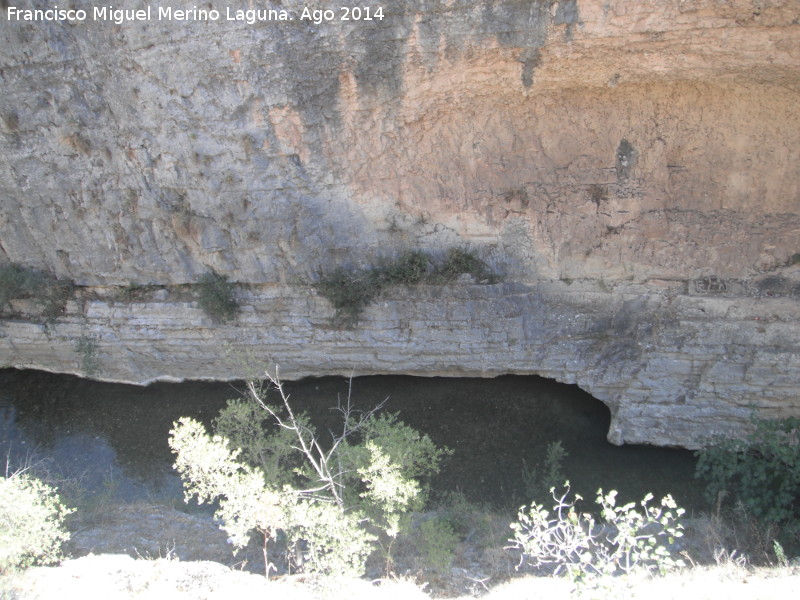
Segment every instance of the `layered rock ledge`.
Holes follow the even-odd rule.
[[[491,376],[502,373],[535,373],[578,384],[609,405],[614,419],[608,439],[696,447],[708,433],[740,433],[753,409],[763,416],[800,415],[800,265],[800,19],[796,0],[565,0],[401,0],[385,6],[383,20],[313,24],[299,19],[303,2],[265,3],[295,16],[290,22],[5,22],[0,29],[0,262],[40,269],[77,283],[78,292],[54,325],[43,324],[30,303],[17,298],[0,323],[0,365],[84,373],[77,340],[96,343],[99,378],[138,383],[162,379],[231,379],[242,375],[224,356],[226,343],[261,360],[280,363],[287,377],[353,372]],[[505,280],[492,286],[465,279],[452,285],[392,289],[368,310],[351,330],[330,327],[331,306],[308,285],[334,266],[358,267],[417,247],[440,253],[451,247],[472,246]],[[235,281],[242,310],[236,324],[216,325],[185,290],[211,268]],[[116,292],[131,283],[157,287],[145,297],[123,303]],[[138,8],[149,3],[128,0],[118,8]],[[90,11],[92,2],[76,0],[70,4]]]

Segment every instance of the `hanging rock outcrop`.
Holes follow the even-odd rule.
[[[152,20],[96,20],[93,3],[77,0],[70,7],[87,11],[88,19],[75,22],[7,20],[0,30],[0,262],[48,272],[77,286],[62,315],[46,323],[36,299],[20,294],[1,309],[0,365],[90,374],[108,380],[144,383],[159,379],[231,379],[243,374],[225,346],[258,362],[279,362],[285,376],[376,373],[491,376],[503,373],[535,373],[578,384],[612,408],[611,440],[697,447],[708,433],[739,433],[754,409],[763,416],[800,415],[800,21],[795,0],[606,0],[401,0],[382,7],[382,18],[324,21],[302,19],[304,4],[293,0],[260,3],[287,20],[228,21],[225,6],[212,2],[199,8],[220,10],[220,19],[156,19],[161,3],[152,3]],[[466,245],[505,278],[490,286],[466,275],[449,283],[391,288],[370,305],[352,330],[331,326],[332,306],[313,287],[322,272],[363,267],[420,247],[436,255]],[[235,322],[215,323],[197,305],[196,283],[211,269],[234,281],[241,310]],[[128,1],[118,8],[140,8],[148,3]]]

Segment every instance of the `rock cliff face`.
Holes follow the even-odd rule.
[[[226,345],[256,361],[279,362],[285,376],[378,373],[491,376],[502,373],[534,373],[581,385],[612,408],[611,441],[697,446],[706,434],[740,432],[754,407],[764,416],[800,415],[800,110],[800,6],[796,0],[563,0],[393,0],[371,21],[303,21],[303,7],[326,8],[322,2],[205,3],[200,9],[221,11],[219,20],[157,20],[160,2],[120,2],[118,8],[152,7],[151,21],[93,21],[95,3],[73,0],[89,17],[76,23],[8,20],[0,28],[0,261],[49,271],[79,286],[56,323],[42,324],[30,300],[14,300],[0,324],[0,361],[6,365],[77,373],[86,368],[87,339],[102,379],[143,383],[157,379],[234,378],[242,371],[224,355]],[[436,253],[468,245],[505,278],[501,284],[482,285],[466,276],[451,284],[390,289],[349,330],[330,326],[331,305],[309,284],[337,265],[352,269],[417,247]],[[235,282],[242,311],[235,323],[216,324],[199,309],[191,285],[212,268]],[[271,9],[294,20],[251,23],[226,20],[226,9]],[[130,282],[156,286],[136,295],[119,293]]]

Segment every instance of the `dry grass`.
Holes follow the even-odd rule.
[[[604,579],[577,591],[566,578],[520,576],[513,570],[514,557],[502,547],[507,524],[498,514],[465,519],[466,536],[477,543],[463,542],[458,546],[452,568],[432,575],[412,556],[414,548],[398,548],[398,561],[412,568],[396,570],[407,575],[372,581],[357,579],[320,581],[301,576],[284,576],[265,581],[256,562],[259,548],[234,557],[224,535],[208,516],[186,514],[167,507],[142,504],[116,507],[95,524],[75,533],[67,551],[74,557],[58,567],[35,567],[21,574],[7,574],[0,579],[0,598],[19,600],[53,598],[118,599],[276,597],[285,600],[322,600],[342,598],[349,600],[411,600],[431,597],[472,598],[479,596],[492,600],[508,600],[578,598],[624,598],[632,600],[742,599],[759,600],[792,598],[800,595],[800,565],[779,567],[751,567],[746,554],[733,550],[735,543],[752,540],[755,533],[745,521],[731,522],[716,516],[691,519],[687,523],[687,535],[681,549],[694,560],[693,567],[662,577],[637,576]],[[697,560],[706,560],[711,565],[699,565]],[[243,571],[252,567],[255,573]]]
[[[0,597],[19,600],[33,600],[55,598],[105,599],[109,598],[138,600],[162,598],[221,599],[241,597],[271,597],[286,600],[331,600],[341,598],[349,600],[415,600],[429,597],[420,587],[407,580],[387,580],[372,582],[357,579],[313,581],[299,577],[285,577],[267,581],[261,576],[230,569],[214,562],[183,562],[173,559],[137,560],[125,555],[92,555],[67,561],[58,567],[36,567],[20,575],[0,578]],[[800,568],[771,568],[749,569],[733,564],[723,566],[699,567],[663,577],[621,578],[602,580],[594,587],[576,591],[567,580],[548,577],[529,577],[514,579],[493,589],[483,596],[488,600],[518,600],[546,598],[552,600],[575,598],[624,598],[632,600],[713,600],[721,598],[736,600],[765,600],[794,598],[800,593]],[[460,596],[459,600],[476,597],[469,594]]]

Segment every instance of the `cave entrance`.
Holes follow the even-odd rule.
[[[499,508],[512,509],[531,500],[526,497],[525,472],[541,466],[549,444],[559,441],[568,454],[563,463],[563,471],[575,491],[592,500],[598,488],[619,490],[622,500],[639,500],[649,491],[658,498],[670,493],[686,507],[699,507],[703,502],[693,475],[695,463],[692,451],[648,446],[614,446],[606,440],[611,416],[606,405],[578,387],[536,376],[507,375],[491,379],[394,376],[359,377],[353,380],[352,397],[357,406],[367,408],[389,396],[385,411],[400,411],[400,419],[431,437],[437,445],[447,446],[454,451],[434,483],[436,490],[461,490],[470,500],[490,503]],[[298,382],[287,386],[295,402],[325,408],[335,405],[337,395],[347,395],[348,381],[331,377]]]
[[[648,491],[659,497],[671,492],[684,507],[702,506],[698,487],[693,479],[694,459],[690,451],[642,446],[614,446],[605,441],[611,417],[606,406],[576,386],[534,376],[503,376],[491,379],[394,376],[356,377],[352,383],[352,398],[357,408],[366,410],[389,397],[385,410],[401,413],[399,418],[454,451],[433,483],[436,491],[460,490],[470,499],[510,510],[527,502],[524,473],[542,463],[548,444],[559,441],[568,453],[562,468],[577,492],[591,499],[598,488],[619,490],[622,499],[639,499]],[[178,417],[190,415],[209,424],[241,385],[213,382],[160,383],[145,387],[97,382],[43,372],[0,370],[0,450],[44,455],[64,474],[81,474],[85,483],[106,489],[110,483],[127,500],[156,495],[180,497],[180,483],[171,468],[173,460],[167,442],[169,428]],[[310,412],[313,420],[323,423],[331,418],[331,407],[348,393],[349,381],[338,376],[286,383],[294,408]]]

